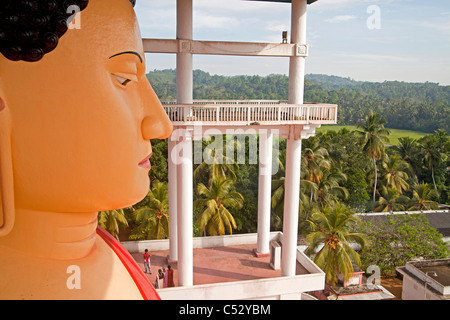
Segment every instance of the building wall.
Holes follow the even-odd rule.
[[[440,300],[440,297],[435,293],[428,290],[428,284],[425,296],[425,289],[424,285],[420,283],[413,278],[405,274],[404,273],[403,279],[402,296],[402,300]]]

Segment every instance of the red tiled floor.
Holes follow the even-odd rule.
[[[252,250],[257,245],[237,245],[239,246],[220,247],[210,248],[194,249],[193,268],[193,279],[194,285],[234,281],[249,280],[253,280],[262,278],[281,277],[281,270],[274,270],[269,266],[270,257],[255,257]],[[146,274],[153,284],[159,269],[163,267],[167,267],[167,256],[170,252],[168,250],[152,252],[151,263],[152,274]],[[140,266],[144,270],[142,253],[133,253],[132,255]],[[297,274],[303,274],[308,273],[301,265],[297,263]],[[174,264],[174,280],[176,286],[177,284],[177,266]]]

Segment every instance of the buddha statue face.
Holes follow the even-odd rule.
[[[13,198],[15,209],[54,212],[89,212],[119,208],[131,205],[141,200],[148,193],[149,181],[148,174],[151,151],[150,139],[167,137],[172,132],[172,126],[145,75],[145,59],[142,42],[133,7],[129,0],[90,0],[88,6],[77,16],[79,28],[69,29],[59,40],[57,47],[36,62],[13,61],[0,55],[0,201],[0,208],[5,212],[11,209]],[[8,222],[8,214],[4,213],[0,226]]]

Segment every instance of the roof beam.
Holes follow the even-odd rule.
[[[218,55],[253,56],[261,56],[284,57],[301,56],[306,57],[308,54],[308,48],[306,44],[274,43],[239,42],[207,41],[188,40],[168,39],[143,39],[144,49],[145,53],[178,53],[183,52],[195,54]]]

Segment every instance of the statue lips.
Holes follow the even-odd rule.
[[[152,153],[151,153],[137,165],[140,165],[138,166],[149,170],[151,169],[151,165],[149,160],[152,155]]]

